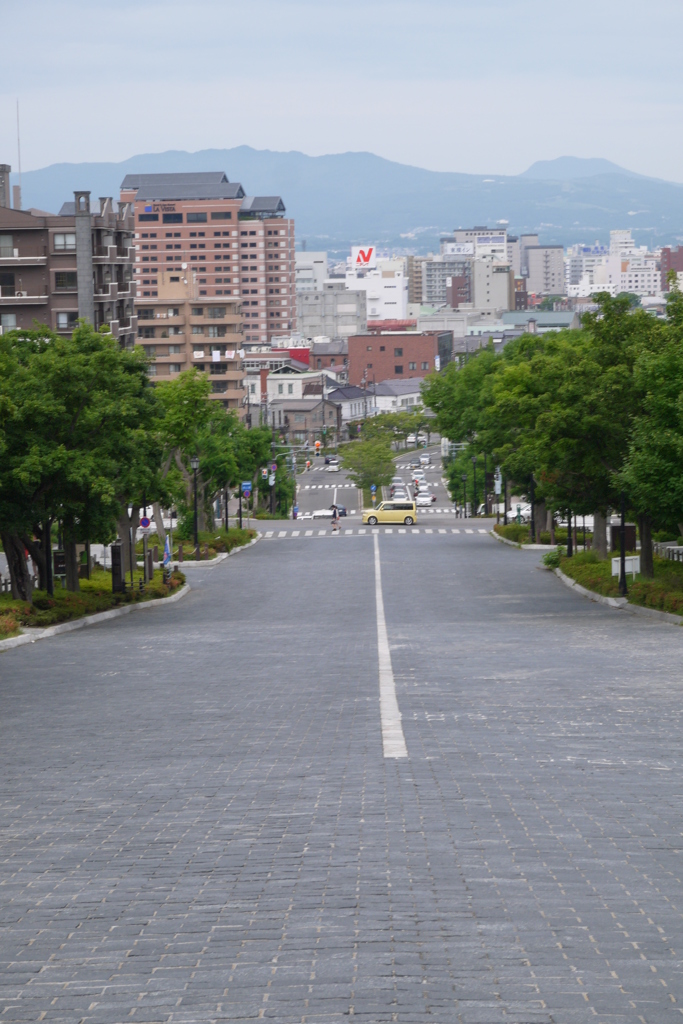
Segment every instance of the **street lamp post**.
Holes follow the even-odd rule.
[[[461,479],[463,484],[463,518],[466,518],[466,489],[467,475],[462,473]]]
[[[473,472],[473,515],[477,515],[477,502],[476,479],[476,464],[477,460],[476,456],[472,456]]]
[[[199,458],[196,456],[191,456],[190,463],[194,476],[194,536],[195,558],[199,561],[198,519],[197,492],[197,473],[199,466]]]

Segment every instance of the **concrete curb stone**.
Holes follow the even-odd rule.
[[[176,567],[182,571],[188,568],[211,568],[228,558],[252,546],[261,539],[262,534],[257,533],[257,536],[247,544],[234,548],[229,552],[224,552],[212,559],[201,561],[192,560],[175,563]]]
[[[543,551],[552,551],[556,550],[556,545],[535,544],[528,544],[522,545],[502,537],[493,530],[490,530],[490,535],[495,539],[502,543],[520,550]]]

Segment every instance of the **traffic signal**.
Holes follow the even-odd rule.
[[[261,469],[261,473],[262,479],[266,480],[268,477],[268,469],[264,467],[264,468]]]

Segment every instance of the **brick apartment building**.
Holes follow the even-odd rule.
[[[138,341],[152,361],[149,374],[157,380],[169,379],[192,367],[209,375],[211,383],[211,397],[241,417],[245,414],[244,405],[245,398],[240,305],[240,297],[231,295],[209,298],[202,295],[195,275],[163,269],[157,273],[155,289],[155,295],[141,298],[138,303]]]
[[[111,198],[100,198],[99,213],[91,209],[90,192],[74,192],[74,201],[64,203],[58,216],[35,210],[24,211],[0,205],[0,327],[4,330],[20,327],[29,328],[37,321],[60,333],[72,333],[79,317],[86,319],[98,329],[106,323],[123,347],[133,348],[137,327],[134,308],[135,286],[133,279],[134,229],[133,213],[129,204],[122,204],[115,211]],[[0,198],[7,199],[6,189],[0,192]]]
[[[421,377],[444,367],[452,358],[453,344],[453,332],[448,330],[440,332],[408,332],[358,335],[350,337],[348,342],[349,384],[360,385],[364,382]]]
[[[168,284],[179,283],[183,275],[196,286],[198,299],[240,298],[243,324],[242,346],[247,350],[270,346],[274,336],[291,333],[296,327],[296,306],[294,252],[295,242],[294,221],[284,217],[285,207],[280,197],[247,197],[240,183],[230,183],[223,172],[171,174],[129,174],[121,184],[121,199],[134,205],[136,236],[135,274],[140,301],[157,298],[162,267],[169,276]]]
[[[661,252],[660,268],[661,272],[661,289],[663,293],[669,291],[669,284],[667,280],[667,275],[672,269],[678,274],[683,274],[683,245],[676,248],[664,247]]]

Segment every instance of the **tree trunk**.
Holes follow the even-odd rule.
[[[163,522],[163,518],[160,505],[157,501],[153,505],[153,515],[157,533],[163,547],[165,543],[166,537],[166,531]]]
[[[79,592],[80,586],[78,568],[77,546],[75,541],[65,539],[64,546],[66,566],[66,589],[71,592]]]
[[[132,515],[128,515],[128,507],[124,506],[121,514],[117,520],[118,535],[121,540],[124,576],[130,575],[130,531],[132,528],[133,542],[135,544],[136,533],[139,525],[139,508],[136,504],[132,509]],[[136,568],[136,555],[133,550],[133,567]]]
[[[10,576],[13,599],[31,603],[33,587],[28,568],[24,546],[21,540],[16,534],[2,533],[1,538],[4,551],[7,559]]]
[[[556,544],[555,529],[555,520],[553,511],[548,511],[548,526],[550,534],[550,542],[553,546]]]
[[[28,551],[35,566],[37,567],[39,580],[38,585],[38,589],[47,591],[48,587],[47,578],[47,569],[44,540],[44,531],[39,528],[34,531],[35,535],[43,534],[42,540],[37,540],[26,536],[22,536],[21,540],[25,547]]]
[[[607,530],[606,517],[598,512],[594,512],[594,523],[592,548],[601,560],[607,558]]]
[[[546,510],[544,502],[537,502],[534,510],[535,532],[535,543],[540,543],[541,541],[540,535],[543,528],[542,525],[546,518]]]
[[[578,544],[577,531],[576,518],[574,515],[572,525],[573,549],[576,554],[578,551]]]
[[[653,549],[652,542],[651,518],[647,515],[639,515],[638,520],[641,545],[640,558],[641,574],[649,579],[654,577]]]

